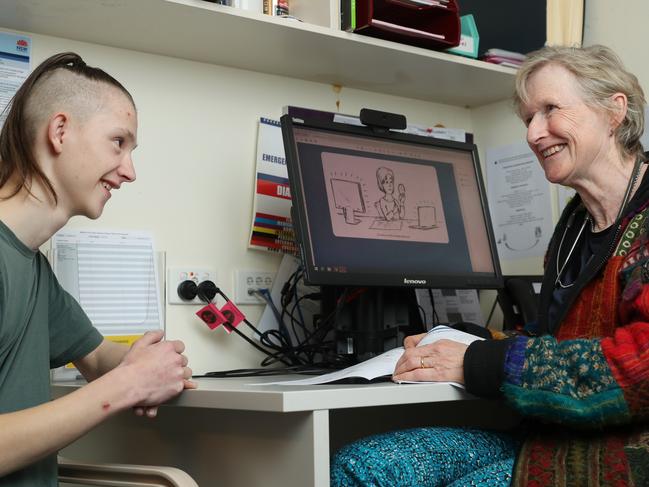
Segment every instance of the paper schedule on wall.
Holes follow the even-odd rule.
[[[96,328],[105,336],[126,341],[147,331],[164,327],[159,294],[156,260],[152,238],[148,234],[128,232],[105,232],[65,230],[56,233],[52,240],[53,269],[62,287],[78,301]]]
[[[249,247],[257,249],[295,254],[297,250],[295,243],[295,237],[290,217],[291,199],[286,162],[281,130],[279,122],[266,118],[261,118],[259,122],[256,161],[255,189]]]

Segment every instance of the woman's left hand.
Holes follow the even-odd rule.
[[[392,380],[396,382],[401,381],[429,381],[444,382],[449,381],[464,384],[463,362],[465,353],[468,346],[458,342],[443,339],[433,343],[417,347],[406,348],[403,354],[398,361],[393,374]]]

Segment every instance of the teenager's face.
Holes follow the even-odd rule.
[[[131,102],[123,93],[110,88],[99,110],[82,121],[72,119],[65,151],[56,172],[57,184],[55,188],[59,198],[59,202],[71,215],[82,215],[94,219],[100,216],[113,191],[120,188],[122,183],[134,181],[136,177],[132,159],[132,152],[137,144],[137,114]]]

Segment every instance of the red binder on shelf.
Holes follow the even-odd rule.
[[[433,49],[445,49],[459,45],[461,32],[459,11],[456,0],[355,0],[355,26],[352,26],[353,32],[415,46]]]

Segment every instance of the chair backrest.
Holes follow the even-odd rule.
[[[59,457],[58,461],[59,467],[59,481],[61,486],[70,485],[117,487],[200,487],[186,472],[174,467],[147,465],[121,464],[113,464],[78,462]]]

